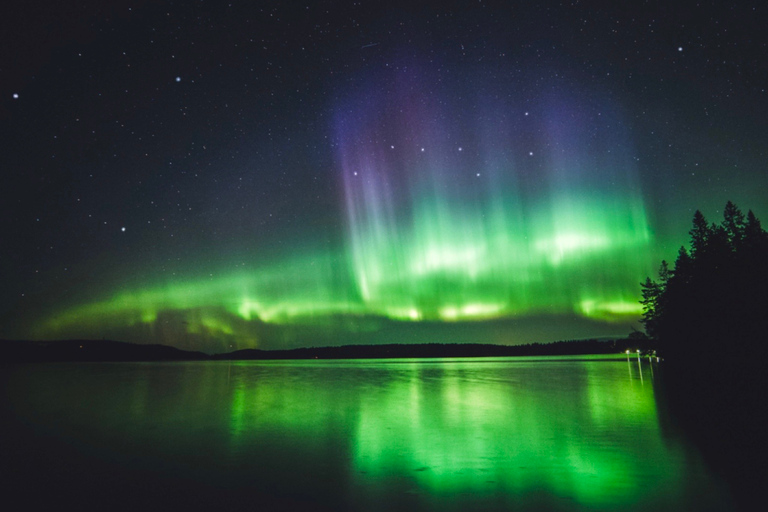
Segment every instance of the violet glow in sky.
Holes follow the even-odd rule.
[[[517,104],[512,93],[506,101],[488,99],[480,92],[463,99],[461,105],[450,105],[452,99],[424,93],[431,85],[412,79],[413,71],[404,71],[392,94],[371,93],[341,112],[338,127],[348,233],[347,244],[360,298],[370,307],[406,319],[454,320],[543,312],[555,313],[574,312],[608,319],[637,314],[635,280],[648,271],[648,248],[651,236],[638,183],[631,145],[621,132],[623,125],[609,105],[587,112],[566,97],[537,97],[534,113]]]

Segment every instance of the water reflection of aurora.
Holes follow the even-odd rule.
[[[588,362],[428,361],[305,364],[299,368],[288,362],[266,370],[253,363],[241,363],[235,372],[242,377],[233,395],[231,425],[233,454],[257,443],[260,435],[279,435],[294,439],[292,446],[310,453],[322,452],[335,436],[348,436],[339,458],[349,457],[351,475],[370,509],[384,506],[375,497],[409,493],[431,505],[460,507],[464,498],[476,503],[532,504],[543,495],[568,504],[567,509],[622,509],[659,500],[659,505],[673,506],[682,491],[685,458],[680,447],[665,439],[660,429],[650,373],[641,384],[634,363],[628,377],[625,363]],[[293,380],[287,375],[326,372],[328,386],[312,386],[313,376]],[[272,387],[271,371],[281,375]],[[255,371],[262,377],[248,385]]]
[[[567,94],[544,95],[532,115],[510,100],[476,98],[473,113],[451,104],[450,94],[437,101],[422,83],[402,84],[386,94],[356,90],[339,106],[334,128],[341,203],[337,220],[289,243],[282,254],[267,258],[258,249],[250,252],[248,271],[236,270],[240,260],[229,262],[224,253],[221,267],[208,263],[171,279],[142,279],[140,272],[118,290],[102,291],[55,311],[35,328],[39,337],[110,337],[138,341],[155,341],[211,351],[249,347],[272,348],[301,345],[317,339],[329,345],[351,333],[372,333],[388,322],[406,325],[427,322],[484,322],[540,316],[571,316],[603,325],[622,324],[611,331],[622,332],[640,315],[638,283],[652,271],[652,234],[638,183],[631,139],[616,106],[582,95],[577,102]],[[563,324],[563,338],[568,338],[568,325]],[[514,338],[513,342],[547,340]],[[368,342],[364,335],[351,341]]]
[[[731,510],[721,483],[702,463],[654,397],[655,380],[644,361],[644,381],[640,381],[637,360],[627,360],[610,361],[515,358],[487,359],[148,363],[38,365],[8,368],[8,424],[16,437],[27,441],[8,454],[15,482],[50,482],[66,495],[88,496],[97,487],[110,494],[104,505],[133,503],[137,509],[156,508],[159,495],[168,506],[238,509],[300,499],[312,510],[504,510],[623,511]],[[29,446],[48,447],[31,458]],[[123,496],[106,490],[130,490]]]

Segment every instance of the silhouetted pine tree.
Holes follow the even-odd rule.
[[[662,261],[659,271],[659,278],[658,282],[651,280],[649,276],[644,283],[641,283],[643,299],[640,301],[644,308],[643,321],[647,336],[652,338],[656,338],[656,328],[657,320],[661,315],[663,305],[661,301],[670,277],[670,272],[666,261]]]
[[[728,201],[724,210],[724,216],[723,227],[726,231],[728,237],[728,241],[732,248],[737,251],[741,249],[745,235],[745,218],[742,212],[730,201]]]
[[[709,239],[710,229],[704,216],[698,209],[694,214],[693,221],[693,226],[689,233],[691,237],[691,254],[693,258],[695,258],[705,251]]]

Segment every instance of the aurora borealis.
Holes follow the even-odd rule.
[[[696,208],[715,221],[727,199],[765,218],[766,200],[764,66],[755,65],[762,38],[753,26],[763,13],[710,10],[655,12],[573,6],[476,6],[415,9],[310,2],[307,6],[144,5],[121,2],[88,18],[72,11],[46,21],[59,40],[40,40],[5,60],[14,77],[3,88],[2,122],[9,187],[3,188],[3,275],[1,339],[107,338],[214,352],[245,348],[277,348],[354,343],[489,342],[512,344],[601,336],[622,336],[638,325],[640,283],[687,241],[688,222]],[[22,23],[10,34],[28,41],[40,32]]]
[[[112,325],[151,327],[169,313],[183,319],[185,334],[222,339],[249,340],[257,347],[267,324],[315,326],[332,334],[334,329],[374,330],[383,319],[399,322],[467,322],[537,314],[573,314],[609,322],[633,320],[640,311],[635,284],[651,271],[648,255],[651,234],[637,182],[636,173],[620,135],[610,133],[607,126],[622,123],[608,115],[599,121],[586,119],[584,113],[568,111],[568,100],[558,103],[537,122],[521,111],[519,123],[503,119],[467,119],[468,128],[439,121],[447,116],[409,105],[383,120],[374,115],[379,104],[405,104],[396,92],[392,98],[362,98],[359,110],[353,109],[338,120],[338,148],[343,197],[340,212],[346,222],[343,242],[326,253],[312,250],[282,258],[279,263],[211,279],[178,282],[166,287],[132,290],[55,315],[41,330],[65,331],[85,323],[107,330]],[[452,132],[477,135],[477,139],[463,138],[464,146],[451,145]],[[610,143],[598,158],[581,148]],[[538,133],[544,142],[523,144],[527,130]],[[534,152],[540,163],[529,164]],[[338,318],[351,326],[338,326]],[[427,103],[417,96],[413,103]]]
[[[504,112],[455,120],[446,112],[432,111],[426,97],[415,92],[423,84],[407,81],[385,98],[365,98],[338,122],[351,267],[359,296],[368,309],[400,319],[456,320],[489,318],[542,311],[560,313],[572,309],[587,316],[609,317],[635,312],[632,276],[645,273],[650,230],[638,190],[633,166],[621,137],[606,129],[617,119],[593,120],[573,108],[573,102],[543,99],[539,121],[508,103],[484,105],[483,97],[468,100],[482,112]],[[403,107],[381,118],[382,105],[399,105]],[[606,146],[592,155],[587,147]],[[542,140],[530,141],[532,132]],[[442,97],[434,103],[448,103]]]

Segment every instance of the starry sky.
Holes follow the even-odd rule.
[[[349,2],[87,1],[11,5],[0,21],[0,126],[2,137],[0,204],[0,338],[30,339],[105,338],[215,352],[246,348],[270,349],[355,343],[471,342],[512,344],[623,335],[640,326],[640,283],[685,244],[694,210],[717,222],[727,200],[768,220],[768,66],[767,7],[760,2],[535,2]]]

